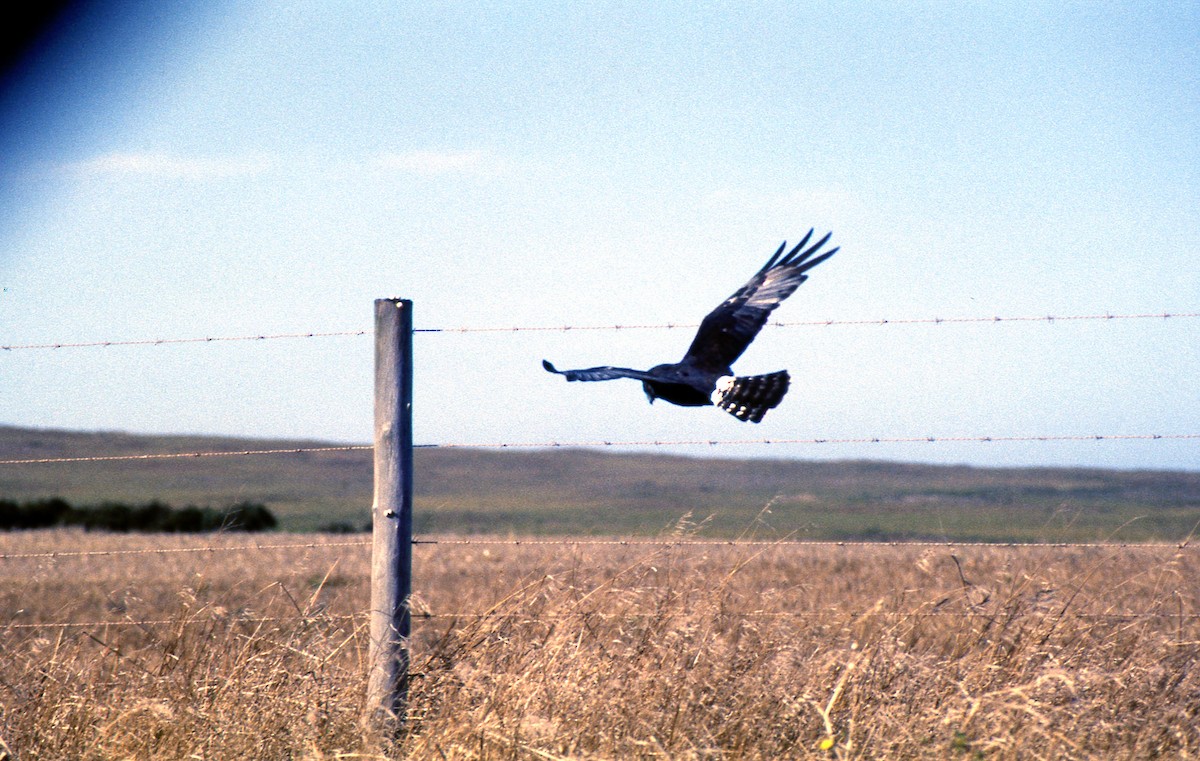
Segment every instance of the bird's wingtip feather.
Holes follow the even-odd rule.
[[[787,245],[787,241],[784,240],[777,251],[773,254],[767,262],[760,270],[760,274],[769,270],[777,264]]]

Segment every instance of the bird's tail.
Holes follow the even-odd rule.
[[[768,374],[744,377],[724,376],[717,381],[716,388],[711,397],[714,404],[741,420],[757,423],[761,421],[768,410],[779,405],[789,388],[790,378],[788,371],[784,370]]]

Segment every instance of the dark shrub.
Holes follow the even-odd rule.
[[[91,530],[194,533],[219,530],[255,532],[274,529],[277,525],[276,517],[263,504],[247,502],[238,503],[223,510],[190,506],[177,510],[162,502],[156,501],[134,506],[117,502],[106,502],[95,506],[75,508],[60,497],[20,504],[10,500],[0,500],[0,530],[43,528],[55,526],[76,526]]]
[[[164,530],[169,532],[188,533],[195,533],[207,530],[205,511],[198,507],[190,505],[172,512],[167,520]]]
[[[21,506],[14,501],[6,500],[0,501],[0,529],[29,529],[50,527],[59,524],[72,509],[66,501],[60,498],[53,498],[26,503]]]
[[[262,504],[246,502],[242,502],[229,507],[224,512],[222,517],[221,528],[226,530],[254,532],[274,529],[277,525],[277,521],[271,512]]]
[[[319,532],[335,534],[349,534],[358,533],[362,531],[370,531],[371,527],[368,525],[364,527],[357,527],[347,521],[337,521],[325,524],[318,527]]]
[[[163,502],[153,501],[132,509],[131,527],[137,531],[161,531],[165,530],[173,510]]]

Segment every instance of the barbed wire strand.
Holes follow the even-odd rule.
[[[54,551],[17,553],[0,553],[0,560],[25,559],[50,559],[131,555],[207,553],[291,549],[312,549],[350,547],[364,547],[372,545],[370,541],[361,540],[341,542],[271,544],[186,547],[182,548],[152,548],[104,550]]]
[[[147,460],[270,455],[366,451],[373,450],[373,445],[347,445],[343,446],[303,447],[250,450],[220,451],[198,451],[178,453],[152,453],[133,455],[107,455],[72,457],[17,459],[0,460],[0,465],[99,462]]]
[[[8,351],[103,347],[120,347],[177,344],[275,340],[280,339],[297,339],[368,335],[370,331],[349,331],[317,332],[201,337],[95,341],[89,342],[56,342],[58,343],[0,345],[0,350]]]
[[[1189,540],[1174,542],[996,542],[979,541],[921,540],[904,541],[900,540],[721,540],[593,539],[560,538],[532,539],[467,538],[439,539],[413,538],[413,545],[479,545],[532,546],[544,545],[657,546],[685,547],[696,546],[801,548],[806,547],[847,547],[942,548],[1081,549],[1180,549],[1200,547]]]
[[[975,443],[1128,440],[1200,439],[1200,434],[1098,434],[1076,435],[1070,435],[966,436],[850,437],[737,439],[729,440],[680,439],[630,440],[602,440],[519,442],[493,442],[416,444],[414,448],[545,448],[697,445],[701,446],[795,444],[926,443]]]
[[[499,613],[495,612],[473,613],[425,613],[414,611],[411,616],[414,622],[424,619],[469,618],[495,618],[499,619],[524,618],[529,622],[552,621],[594,616],[602,618],[634,619],[661,616],[658,612],[606,614],[590,611],[579,611],[567,614],[540,615],[525,613]],[[1164,611],[1146,611],[1142,612],[1091,613],[1077,612],[1070,613],[1076,618],[1104,620],[1109,619],[1126,621],[1141,618],[1157,618],[1177,620],[1191,620],[1200,619],[1200,613],[1172,613]],[[998,612],[985,610],[941,610],[909,611],[891,610],[885,614],[908,617],[996,617]],[[730,615],[764,618],[816,618],[827,615],[830,611],[727,611]],[[869,611],[833,611],[844,615],[861,616]]]
[[[509,546],[513,547],[570,546],[679,547],[777,548],[784,549],[846,547],[936,548],[1055,549],[1149,550],[1176,550],[1200,548],[1189,540],[1178,542],[1006,542],[931,540],[894,541],[844,540],[733,540],[711,539],[677,540],[647,539],[509,538],[427,538],[413,537],[413,546]],[[358,540],[342,542],[214,546],[182,548],[158,548],[0,553],[0,560],[81,558],[134,555],[228,552],[291,549],[313,549],[355,547],[364,548],[373,545],[371,540]]]
[[[768,323],[768,327],[797,327],[950,324],[1026,322],[1138,320],[1151,319],[1163,320],[1197,318],[1200,312],[1163,312],[1153,313],[1011,316],[850,319],[835,319],[796,321],[776,321]],[[8,351],[27,350],[51,350],[75,348],[99,348],[292,339],[303,339],[370,335],[370,331],[359,330],[199,337],[16,344],[0,345],[0,350]],[[415,328],[413,333],[445,333],[450,334],[540,332],[600,331],[681,329],[696,329],[700,323],[668,323],[653,324],[575,325],[541,326],[470,326]]]
[[[0,625],[0,630],[19,630],[206,625],[218,623],[243,624],[282,623],[286,622],[333,623],[368,618],[368,613],[310,616],[266,617],[213,616],[208,618],[128,620],[68,622],[10,623]],[[436,619],[492,619],[501,620],[522,619],[530,624],[590,617],[634,619],[661,615],[654,612],[607,614],[590,611],[545,615],[524,613],[476,612],[441,613],[413,611],[411,617],[414,624]],[[1072,616],[1080,619],[1125,621],[1156,618],[1182,622],[1200,619],[1200,613],[1173,613],[1162,611],[1145,611],[1122,613],[1097,613],[1071,612]],[[956,617],[960,618],[995,617],[997,612],[984,610],[928,610],[924,611],[889,611],[889,614],[907,617]],[[729,611],[729,614],[750,618],[817,618],[830,615],[831,611]],[[855,612],[834,611],[841,614],[861,615]]]
[[[836,319],[793,321],[774,321],[767,323],[767,327],[810,327],[982,323],[1023,322],[1088,321],[1188,318],[1200,317],[1200,312],[1162,313],[1149,313],[1065,315],[946,317],[916,318]],[[653,324],[590,325],[481,327],[469,326],[442,328],[415,328],[413,333],[495,333],[635,330],[688,329],[698,328],[700,323],[679,323],[670,322]]]
[[[543,441],[539,442],[454,442],[415,444],[414,449],[446,449],[465,448],[488,449],[680,446],[722,446],[777,445],[934,443],[975,443],[1164,440],[1200,440],[1200,434],[1070,434],[1066,435],[974,436],[952,436],[777,438],[725,440],[692,439]],[[269,455],[366,451],[373,450],[373,445],[347,445],[343,446],[309,447],[224,451],[201,451],[178,453],[152,453],[132,455],[101,455],[95,456],[10,459],[0,460],[1,465],[51,464]]]
[[[217,623],[221,622],[255,624],[294,621],[317,622],[328,622],[350,620],[369,617],[367,613],[357,614],[277,617],[247,617],[214,615],[208,618],[174,619],[129,620],[73,622],[15,623],[0,624],[0,630],[7,629],[13,630],[55,628],[89,628],[112,627],[142,627],[172,625],[193,625]]]

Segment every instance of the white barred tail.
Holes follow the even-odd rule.
[[[719,378],[711,397],[713,404],[735,416],[740,420],[757,423],[761,421],[768,410],[778,406],[789,388],[790,378],[789,373],[785,370],[763,375],[743,377],[726,376]]]

